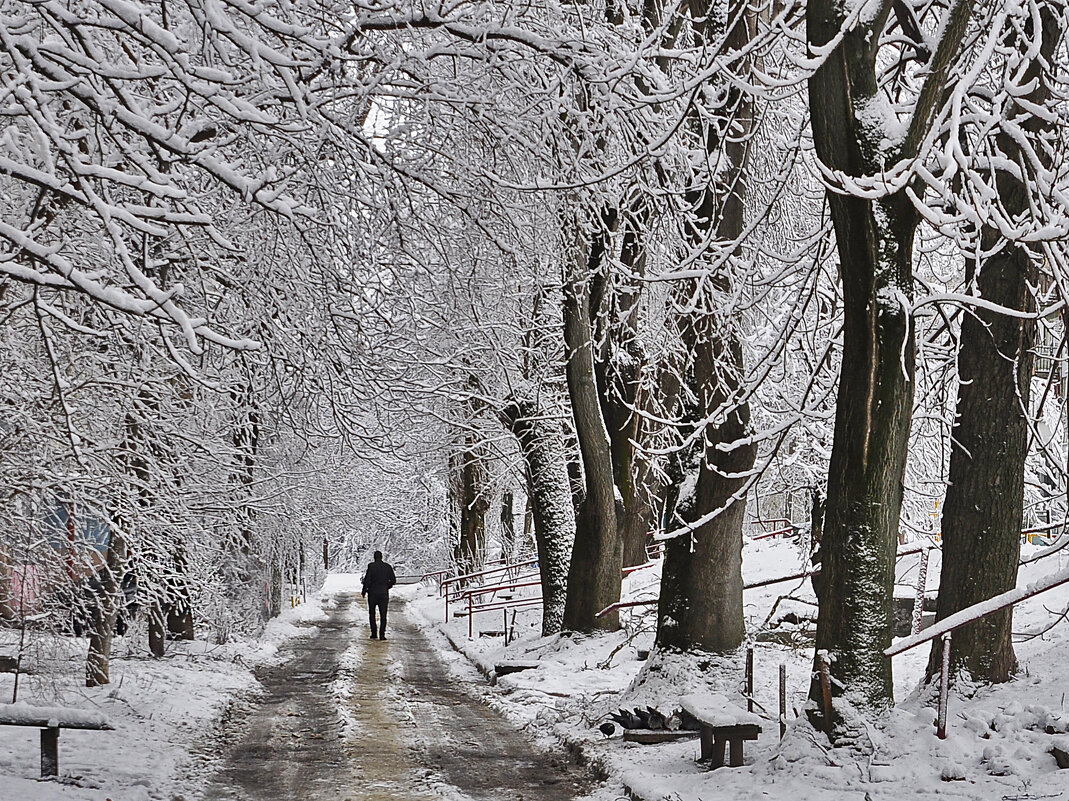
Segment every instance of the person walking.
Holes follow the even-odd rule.
[[[370,638],[375,639],[386,640],[387,611],[389,602],[389,590],[396,584],[396,576],[391,565],[383,561],[383,555],[381,551],[375,551],[373,556],[374,560],[368,566],[362,581],[362,596],[367,597],[371,633]],[[378,611],[379,622],[376,630],[376,610]]]

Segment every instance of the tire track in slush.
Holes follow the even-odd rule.
[[[502,716],[466,694],[416,627],[405,618],[402,605],[392,604],[387,642],[368,640],[362,606],[354,593],[339,593],[313,636],[296,639],[284,649],[282,663],[257,672],[263,693],[231,734],[239,740],[204,793],[204,801],[427,801],[434,799],[485,801],[568,801],[593,788],[593,777],[563,756],[540,752]]]

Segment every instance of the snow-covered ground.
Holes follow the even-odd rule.
[[[59,739],[60,780],[40,781],[40,749],[38,728],[0,726],[0,801],[177,801],[198,796],[199,788],[215,763],[215,732],[237,696],[256,691],[253,667],[274,659],[282,642],[313,630],[299,625],[325,616],[320,604],[335,591],[331,584],[345,577],[331,577],[323,591],[271,622],[260,640],[214,645],[200,641],[169,643],[165,658],[148,658],[146,645],[133,636],[116,639],[109,685],[91,689],[84,688],[85,640],[29,632],[24,663],[31,673],[19,677],[18,703],[66,707],[103,712],[115,731],[62,730]],[[11,702],[14,675],[0,672],[0,702]],[[0,631],[0,645],[6,653],[17,648],[18,632]]]
[[[750,631],[773,630],[777,642],[757,641],[755,697],[766,721],[759,742],[746,744],[746,766],[710,772],[696,762],[697,740],[642,746],[602,735],[596,727],[616,708],[652,705],[665,710],[713,676],[720,690],[738,688],[741,677],[732,667],[669,664],[645,655],[653,646],[652,614],[626,614],[624,631],[602,636],[539,638],[536,613],[520,612],[516,618],[518,639],[505,649],[501,636],[469,637],[465,617],[443,623],[442,603],[433,585],[397,588],[430,638],[454,662],[461,652],[488,674],[503,659],[538,661],[539,668],[503,677],[490,689],[475,671],[454,673],[480,685],[473,694],[497,707],[544,742],[548,734],[577,745],[617,782],[647,801],[723,801],[741,799],[879,799],[943,796],[955,799],[1069,799],[1069,771],[1059,771],[1048,749],[1066,734],[1065,689],[1069,683],[1069,621],[1017,645],[1023,676],[1009,685],[951,697],[948,739],[937,740],[927,697],[915,691],[929,651],[925,645],[894,659],[899,705],[869,733],[875,752],[863,759],[832,748],[797,715],[805,700],[811,655],[801,623],[764,624],[781,598],[774,620],[804,618],[813,598],[808,579],[748,591],[745,598]],[[18,700],[104,712],[116,731],[64,731],[60,738],[60,781],[40,782],[38,729],[0,726],[0,801],[181,801],[198,798],[217,759],[217,729],[236,698],[256,692],[253,666],[274,659],[282,642],[313,630],[300,624],[322,619],[334,593],[354,589],[353,576],[337,575],[304,604],[283,614],[257,643],[173,643],[163,660],[148,659],[137,641],[118,640],[110,686],[88,690],[81,686],[85,642],[34,636],[28,659],[34,674],[22,676]],[[798,572],[806,566],[793,542],[748,543],[743,560],[747,581]],[[1069,605],[1069,587],[1021,604],[1014,630],[1034,633],[1047,627]],[[1069,565],[1069,553],[1060,553],[1022,568],[1021,585]],[[781,742],[776,721],[779,664],[787,665],[789,726]],[[659,564],[628,577],[626,593],[634,598],[656,592]],[[917,557],[900,562],[900,594],[908,595],[916,581]],[[501,631],[502,612],[477,615],[475,631]],[[0,673],[0,701],[11,700],[12,675]],[[17,633],[1,632],[0,647],[9,650]],[[936,553],[929,568],[929,588],[938,580]],[[345,688],[331,688],[342,703]]]
[[[608,636],[539,638],[536,613],[519,611],[516,618],[518,639],[506,648],[501,636],[479,636],[478,631],[499,632],[504,624],[500,610],[475,615],[475,638],[469,639],[466,617],[443,623],[443,604],[432,587],[413,592],[410,605],[443,648],[459,649],[488,674],[502,660],[538,661],[540,667],[500,678],[493,703],[518,722],[577,744],[638,796],[649,801],[736,801],[740,799],[882,799],[942,796],[958,799],[1069,799],[1069,771],[1059,771],[1049,749],[1057,741],[1067,748],[1065,692],[1069,682],[1069,622],[1063,621],[1045,633],[1016,643],[1022,676],[1006,686],[974,688],[969,697],[951,696],[947,740],[937,739],[929,696],[917,688],[930,650],[926,644],[894,658],[897,706],[869,733],[874,751],[862,760],[844,749],[834,749],[798,715],[807,694],[813,648],[803,637],[804,622],[764,626],[775,603],[781,600],[773,622],[789,612],[804,618],[814,599],[808,578],[747,591],[744,601],[750,633],[768,629],[777,640],[755,642],[755,698],[766,719],[759,742],[747,744],[745,767],[709,771],[697,763],[697,740],[658,745],[624,743],[619,732],[608,739],[596,729],[616,708],[652,705],[666,711],[678,705],[679,698],[709,680],[719,689],[741,690],[741,674],[729,667],[676,665],[645,657],[653,643],[652,610],[625,616],[625,630]],[[747,582],[804,571],[803,557],[789,540],[749,542],[744,551],[744,571]],[[1035,633],[1047,628],[1069,606],[1069,587],[1062,587],[1017,606],[1014,632]],[[1069,552],[1060,552],[1021,568],[1021,586],[1069,565]],[[625,597],[646,597],[656,592],[659,564],[625,579]],[[915,592],[919,556],[900,559],[896,595],[907,597]],[[779,665],[787,666],[789,727],[782,742],[777,728]],[[927,583],[930,594],[938,584],[939,552],[932,551]],[[1026,544],[1026,557],[1040,549]]]

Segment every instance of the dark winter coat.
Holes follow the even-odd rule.
[[[396,577],[392,566],[384,561],[375,561],[370,563],[363,578],[362,593],[369,595],[381,595],[388,594],[389,589],[396,584]]]

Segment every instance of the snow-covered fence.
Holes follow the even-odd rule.
[[[469,639],[474,636],[473,616],[477,612],[518,608],[542,603],[542,597],[541,592],[536,596],[506,597],[498,598],[498,593],[512,592],[533,587],[541,587],[541,579],[536,575],[528,577],[535,580],[519,581],[497,585],[475,587],[461,592],[460,596],[467,599],[467,612],[469,628]],[[477,603],[475,599],[485,595],[491,596],[488,600]]]
[[[1060,586],[1069,582],[1069,567],[1047,576],[1029,585],[1008,591],[954,613],[921,632],[915,633],[884,650],[885,656],[892,657],[938,637],[943,639],[943,655],[940,679],[939,710],[937,718],[937,733],[940,738],[946,738],[946,712],[949,682],[949,656],[953,631],[969,623],[974,622],[1002,609]]]
[[[773,539],[782,536],[786,536],[791,537],[795,535],[797,529],[789,518],[773,518],[771,519],[757,519],[750,521],[751,524],[760,525],[762,530],[751,538],[754,540]]]

